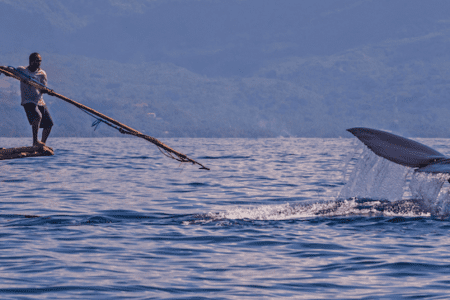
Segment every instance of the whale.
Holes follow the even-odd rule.
[[[412,168],[417,172],[434,173],[445,173],[450,174],[450,158],[426,145],[413,140],[384,131],[375,129],[359,127],[346,129],[357,138],[374,153],[379,156],[397,164]]]

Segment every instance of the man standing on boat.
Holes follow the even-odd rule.
[[[21,95],[21,104],[24,108],[29,122],[32,127],[33,139],[33,146],[44,146],[51,131],[53,124],[53,122],[43,98],[45,91],[36,88],[21,81],[20,85]],[[42,59],[39,53],[32,53],[29,57],[29,67],[18,67],[17,69],[21,72],[31,77],[46,86],[47,84],[47,76],[45,71],[40,68]],[[38,134],[39,128],[43,128],[42,137],[41,141],[38,140]]]

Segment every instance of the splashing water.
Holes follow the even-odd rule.
[[[444,186],[450,178],[450,174],[435,174],[416,172],[411,168],[396,164],[376,155],[359,141],[354,146],[354,151],[343,161],[343,178],[346,183],[335,200],[294,204],[266,205],[245,208],[241,207],[234,208],[220,213],[210,213],[202,215],[197,215],[198,219],[188,221],[184,224],[203,223],[218,221],[220,225],[223,220],[284,220],[317,217],[329,217],[354,215],[415,217],[446,216],[450,215],[450,185]]]
[[[404,192],[403,188],[407,181],[411,169],[391,162],[376,155],[364,145],[362,152],[353,167],[353,170],[346,184],[342,189],[337,199],[348,199],[352,197],[395,201],[402,199]]]
[[[443,188],[444,184],[449,180],[450,174],[436,174],[416,172],[411,168],[402,166],[389,161],[376,155],[364,145],[363,150],[359,155],[346,184],[342,189],[337,199],[348,199],[353,197],[383,200],[396,201],[407,198],[413,199],[421,201],[421,206],[434,215],[448,215],[450,212],[450,190],[448,185]]]
[[[248,207],[234,207],[222,212],[213,212],[197,215],[193,218],[183,222],[184,225],[214,223],[221,226],[234,222],[268,220],[286,220],[322,217],[361,216],[413,217],[425,217],[436,216],[441,218],[450,215],[450,195],[449,174],[436,174],[417,172],[414,169],[396,164],[376,155],[359,141],[354,144],[354,149],[342,162],[343,175],[342,180],[346,183],[334,200],[319,200],[301,201],[293,203],[259,205]]]
[[[435,174],[415,172],[412,177],[410,184],[411,193],[413,198],[420,199],[423,201],[423,205],[434,215],[447,216],[450,210],[450,192],[448,184],[444,189],[443,186],[449,180],[450,176],[449,174]]]

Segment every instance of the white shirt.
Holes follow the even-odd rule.
[[[21,105],[24,105],[28,103],[34,103],[40,106],[44,106],[45,104],[43,97],[43,95],[40,90],[21,81],[20,83],[21,97]],[[35,72],[32,72],[26,67],[21,66],[17,68],[19,70],[46,86],[47,84],[47,76],[45,71],[41,69],[36,70]]]

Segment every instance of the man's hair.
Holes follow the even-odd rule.
[[[41,57],[39,53],[35,52],[31,54],[30,53],[29,60],[30,63],[36,59],[36,58]]]

